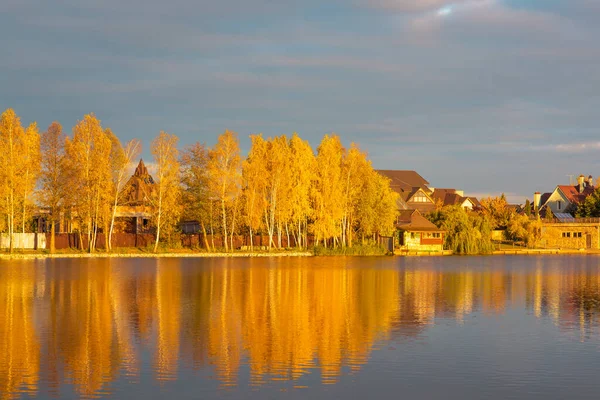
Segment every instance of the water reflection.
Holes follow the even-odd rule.
[[[564,331],[576,331],[580,339],[598,338],[598,317],[600,309],[600,270],[595,266],[564,268],[558,258],[537,259],[533,266],[500,266],[468,267],[420,261],[412,264],[395,260],[330,258],[277,260],[260,259],[240,260],[49,260],[45,262],[24,262],[0,264],[0,398],[12,398],[26,394],[48,394],[58,397],[71,390],[81,397],[100,397],[114,393],[114,383],[138,384],[148,372],[157,386],[169,385],[184,371],[212,371],[213,377],[224,387],[239,385],[241,371],[248,370],[250,385],[259,387],[275,381],[300,381],[303,376],[318,373],[323,384],[337,383],[342,375],[359,373],[376,347],[389,345],[390,341],[417,337],[441,319],[468,325],[470,314],[501,315],[508,309],[525,310],[531,318],[549,318]]]

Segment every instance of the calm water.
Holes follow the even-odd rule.
[[[280,398],[305,399],[345,398],[464,399],[535,399],[598,398],[600,394],[600,256],[516,257],[220,259],[47,260],[0,263],[0,398],[198,398],[257,399]]]

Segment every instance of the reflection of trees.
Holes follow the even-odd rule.
[[[0,265],[0,398],[14,398],[19,397],[19,392],[36,392],[39,378],[40,357],[38,336],[35,331],[33,317],[35,274],[35,265],[27,265],[18,263],[10,266]]]
[[[160,259],[153,269],[139,262],[107,260],[48,261],[45,269],[36,269],[30,264],[0,268],[0,394],[12,397],[23,391],[35,391],[40,380],[46,382],[53,394],[60,396],[59,386],[66,382],[72,383],[79,394],[87,396],[109,393],[109,384],[122,374],[135,382],[142,369],[142,350],[150,352],[154,379],[162,381],[176,379],[180,363],[195,369],[210,367],[224,385],[237,384],[240,367],[249,364],[251,385],[259,385],[271,380],[296,380],[317,369],[324,383],[335,383],[345,366],[354,372],[368,361],[373,347],[382,339],[419,336],[440,318],[451,318],[462,324],[471,313],[499,314],[509,307],[528,309],[533,317],[548,317],[561,327],[580,330],[582,339],[598,334],[598,315],[600,311],[600,274],[595,270],[541,264],[533,268],[459,268],[445,269],[421,265],[417,268],[385,269],[361,260],[358,267],[348,266],[345,258],[330,258],[320,267],[311,259],[281,260],[258,259],[244,260],[207,260],[197,267],[190,261]]]

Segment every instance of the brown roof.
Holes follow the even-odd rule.
[[[440,189],[436,188],[433,193],[431,197],[435,200],[441,200],[444,206],[449,205],[455,205],[462,204],[465,200],[469,199],[473,203],[474,207],[481,207],[481,204],[476,197],[462,196],[457,193],[455,189]]]
[[[582,193],[579,192],[579,186],[561,185],[556,186],[561,190],[566,197],[571,203],[578,204],[582,203],[587,197],[594,192],[594,187],[590,185],[586,185]]]
[[[444,232],[424,217],[421,214],[418,210],[403,210],[398,219],[397,228],[407,231],[429,231]]]
[[[375,171],[391,180],[390,185],[392,189],[399,193],[408,192],[412,191],[415,188],[423,188],[426,192],[430,192],[428,185],[430,183],[415,171],[409,170],[377,170]]]
[[[147,204],[151,195],[154,190],[154,185],[155,183],[152,177],[149,173],[142,159],[140,159],[139,163],[135,170],[134,174],[130,178],[124,186],[120,194],[121,200],[124,205],[129,205],[134,206]]]
[[[434,192],[433,192],[432,196],[434,200],[441,200],[443,203],[447,194],[455,194],[457,190],[453,189],[441,188],[435,188]]]
[[[545,204],[552,194],[552,192],[549,192],[542,194],[540,198],[540,204],[543,205]]]

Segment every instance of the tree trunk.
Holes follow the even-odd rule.
[[[223,239],[225,250],[227,252],[228,252],[227,233],[226,215],[225,202],[223,198],[221,201],[222,215],[223,228],[222,226],[224,238]]]
[[[210,252],[211,250],[208,242],[206,229],[203,221],[201,221],[201,225],[203,236],[205,248]]]
[[[50,253],[53,254],[55,253],[55,226],[56,224],[54,220],[52,220],[51,223],[51,228],[50,247]]]
[[[253,251],[254,251],[253,246],[253,232],[252,227],[249,228],[250,238],[250,250]]]

